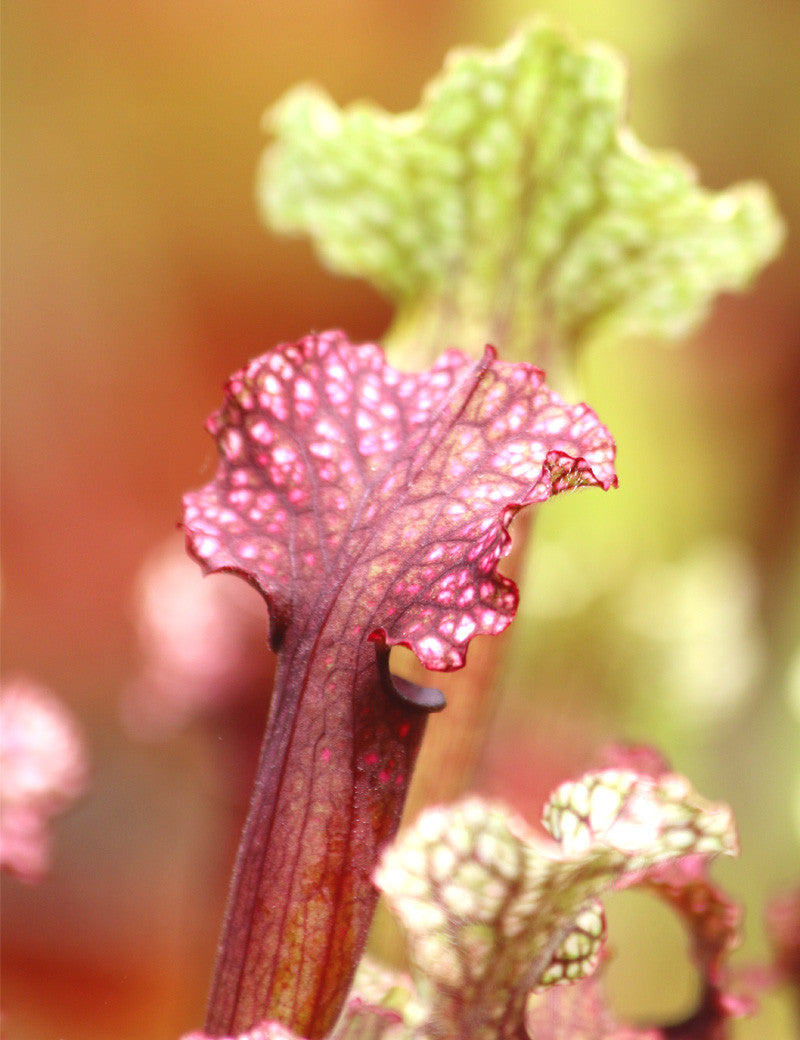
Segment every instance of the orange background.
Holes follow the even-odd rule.
[[[258,224],[253,198],[262,110],[298,80],[316,79],[341,103],[367,96],[395,112],[412,106],[452,45],[496,45],[532,6],[520,3],[395,0],[120,4],[5,1],[3,8],[2,580],[4,673],[24,672],[52,686],[73,710],[87,734],[93,789],[75,811],[57,823],[54,870],[40,887],[4,883],[3,1012],[9,1038],[168,1040],[199,1024],[252,748],[245,750],[244,778],[229,778],[242,729],[191,728],[166,743],[136,744],[119,724],[118,695],[138,664],[131,619],[131,586],[144,556],[176,528],[182,492],[206,480],[214,453],[202,425],[228,375],[256,353],[315,328],[344,327],[354,339],[379,337],[390,319],[389,306],[366,287],[321,271],[308,245],[275,238]],[[620,472],[630,469],[632,492],[615,507],[621,538],[642,537],[643,553],[680,547],[693,536],[734,536],[750,547],[761,579],[761,611],[773,659],[785,661],[796,637],[800,358],[798,151],[800,8],[793,0],[769,3],[655,0],[620,3],[549,3],[537,8],[569,20],[582,36],[602,38],[629,56],[632,72],[631,123],[644,142],[685,152],[711,188],[756,176],[770,183],[790,226],[787,248],[747,296],[722,300],[708,323],[679,353],[640,344],[620,348],[605,385],[602,353],[589,361],[587,381],[607,407],[598,409],[621,443]],[[755,900],[792,877],[797,849],[790,809],[800,738],[774,685],[722,746],[688,748],[681,767],[700,761],[708,795],[732,801],[750,840],[739,887]],[[632,429],[620,379],[662,392],[660,410]],[[710,459],[685,488],[678,445]],[[529,759],[558,758],[551,737],[532,726]],[[787,1019],[780,1008],[768,1033],[743,1025],[740,1036],[779,1036]],[[764,952],[754,905],[755,953]],[[489,768],[485,787],[503,788]]]

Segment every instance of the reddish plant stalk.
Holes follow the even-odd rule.
[[[370,876],[379,850],[396,832],[413,764],[425,729],[425,711],[402,700],[381,672],[374,642],[348,640],[349,603],[335,600],[322,630],[309,629],[282,650],[271,712],[258,767],[255,788],[234,871],[204,1029],[210,1036],[237,1035],[264,1019],[275,1019],[309,1039],[323,1036],[333,1024],[348,988],[367,935],[377,895]]]

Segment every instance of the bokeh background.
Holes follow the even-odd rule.
[[[53,870],[37,887],[6,879],[3,888],[3,1017],[9,1040],[172,1039],[200,1023],[227,880],[268,695],[271,663],[260,636],[225,706],[159,718],[150,638],[137,630],[143,583],[170,541],[179,553],[180,494],[209,478],[214,450],[202,426],[230,372],[275,343],[319,328],[344,327],[354,339],[379,337],[391,318],[388,305],[367,288],[321,271],[308,244],[277,239],[257,223],[253,186],[263,109],[298,80],[317,79],[341,103],[368,96],[394,112],[413,106],[449,48],[462,43],[497,45],[520,19],[541,10],[624,52],[631,67],[630,121],[644,143],[685,152],[713,189],[756,176],[771,184],[789,227],[786,250],[745,296],[721,299],[702,328],[680,347],[647,342],[599,343],[581,361],[581,389],[619,440],[620,491],[567,496],[542,510],[514,636],[505,693],[476,770],[474,788],[505,798],[533,820],[549,787],[587,759],[601,740],[625,737],[657,742],[705,794],[734,805],[744,853],[716,873],[747,906],[747,937],[738,964],[768,956],[761,914],[769,894],[797,880],[800,837],[800,345],[798,164],[800,7],[795,0],[650,0],[530,4],[515,0],[321,0],[112,4],[91,0],[5,0],[2,10],[3,200],[2,573],[4,674],[28,674],[58,692],[84,729],[92,771],[90,794],[56,826]],[[614,1001],[628,1015],[677,1014],[691,1001],[693,982],[676,924],[632,895],[612,905],[612,935],[620,953],[612,979]],[[738,1038],[794,1036],[787,999],[769,996],[760,1021],[736,1025]],[[184,597],[164,594],[165,625],[192,610],[193,585]],[[187,622],[180,637],[190,657],[202,639]],[[242,616],[265,624],[262,610],[247,599]]]

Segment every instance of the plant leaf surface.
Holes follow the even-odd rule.
[[[498,342],[509,356],[531,358],[540,341],[574,349],[594,333],[679,336],[701,318],[717,292],[741,289],[778,250],[784,232],[768,191],[752,182],[714,193],[698,186],[694,170],[678,156],[647,150],[624,124],[626,73],[622,60],[601,45],[581,45],[543,21],[531,22],[496,51],[455,50],[415,111],[393,116],[365,102],[342,110],[317,87],[296,87],[269,112],[264,123],[276,139],[265,153],[259,176],[259,195],[266,222],[279,231],[310,236],[324,261],[334,270],[366,278],[398,304],[394,334],[412,353],[423,342],[429,354],[442,342]]]
[[[428,1015],[420,1035],[440,1037],[509,1038],[522,1036],[526,1002],[532,993],[563,983],[573,983],[592,974],[599,960],[604,932],[602,913],[595,900],[602,892],[640,879],[647,871],[690,854],[734,853],[737,843],[729,809],[701,800],[683,778],[670,775],[657,780],[624,770],[601,770],[559,787],[545,807],[544,822],[558,844],[552,847],[537,839],[522,821],[502,808],[474,799],[453,807],[430,809],[386,852],[375,878],[405,928],[417,984]]]
[[[215,481],[186,497],[185,523],[190,551],[207,571],[230,570],[243,574],[262,591],[269,604],[278,644],[287,625],[319,627],[330,599],[345,593],[353,599],[352,636],[409,646],[429,669],[449,670],[463,665],[467,644],[474,635],[500,632],[511,621],[517,605],[516,586],[496,573],[496,564],[511,546],[507,526],[519,508],[578,485],[615,486],[613,439],[587,405],[567,405],[544,385],[542,372],[528,365],[499,362],[490,347],[478,364],[458,350],[447,351],[428,373],[403,374],[386,365],[382,350],[373,344],[351,345],[340,332],[308,337],[257,359],[229,381],[224,408],[212,416],[208,428],[219,444],[221,459]]]

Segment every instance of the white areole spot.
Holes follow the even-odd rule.
[[[423,655],[438,656],[442,654],[444,649],[443,643],[437,638],[433,636],[426,636],[421,639],[418,644],[419,650]]]
[[[309,451],[314,457],[325,459],[333,459],[335,452],[334,445],[326,441],[314,442],[309,445]]]
[[[604,833],[614,821],[620,809],[620,795],[618,791],[600,784],[591,792],[590,799],[589,822],[592,831],[596,833]]]
[[[477,895],[471,890],[456,883],[452,883],[444,886],[441,892],[441,896],[451,913],[463,918],[472,918],[476,915],[478,903]]]
[[[240,455],[242,449],[243,439],[241,434],[238,430],[232,429],[228,429],[223,432],[220,438],[222,449],[228,460],[232,461]]]
[[[295,399],[310,402],[316,402],[316,393],[312,385],[306,379],[298,378],[294,385],[294,391]]]
[[[454,638],[459,642],[463,642],[472,636],[476,629],[476,625],[472,618],[464,615],[454,633]]]
[[[206,535],[194,541],[194,548],[197,554],[204,558],[208,558],[218,551],[219,547],[219,542],[213,537]]]
[[[265,445],[270,444],[273,439],[273,434],[267,422],[263,420],[259,420],[251,425],[250,430],[251,437],[258,442]]]
[[[451,875],[456,864],[456,857],[452,849],[445,845],[435,845],[431,851],[430,866],[430,872],[435,881],[442,881]]]
[[[297,454],[294,449],[287,445],[278,445],[272,452],[273,461],[280,466],[287,466],[291,465],[297,461]]]

